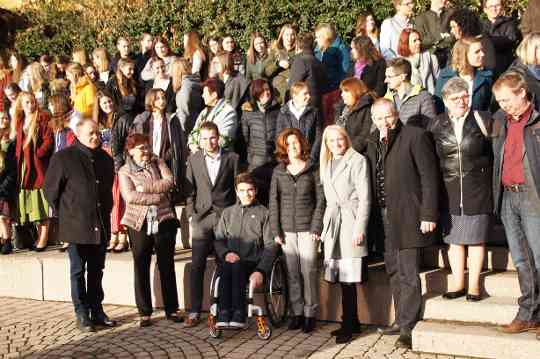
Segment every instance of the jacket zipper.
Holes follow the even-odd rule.
[[[459,166],[460,186],[460,214],[462,217],[463,213],[463,179],[462,162],[461,149],[461,145],[458,141],[458,156]]]

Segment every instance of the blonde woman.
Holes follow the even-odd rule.
[[[39,109],[36,98],[32,93],[23,91],[19,95],[16,102],[10,137],[15,140],[15,156],[17,167],[17,180],[16,187],[18,195],[18,221],[19,225],[33,224],[37,225],[38,233],[38,240],[35,246],[35,251],[42,251],[46,248],[48,239],[48,204],[44,196],[42,189],[45,174],[54,145],[53,133],[48,124],[49,118],[47,113]]]
[[[92,62],[98,74],[97,79],[101,84],[105,85],[108,81],[112,74],[109,70],[110,64],[110,59],[109,55],[107,51],[104,47],[96,48],[92,53]]]
[[[188,60],[191,64],[191,73],[201,75],[201,71],[204,67],[203,66],[206,61],[206,56],[202,48],[199,35],[197,32],[193,31],[185,34],[183,39],[184,47],[184,58]]]
[[[537,106],[540,102],[540,33],[537,32],[526,35],[516,50],[517,59],[510,68],[510,70],[518,71],[523,74],[523,75],[528,87],[529,93],[534,94],[534,100]]]
[[[85,73],[82,66],[78,63],[71,63],[66,70],[66,75],[67,79],[70,83],[70,91],[75,110],[79,112],[84,117],[90,117],[92,116],[96,93],[95,85],[93,84]]]
[[[24,91],[32,92],[38,102],[40,108],[45,109],[47,108],[48,97],[50,94],[49,84],[47,75],[41,64],[38,62],[34,62],[27,66],[22,75],[22,77],[19,83],[20,88]]]
[[[368,175],[368,165],[366,159],[352,148],[351,141],[344,128],[336,125],[331,125],[326,128],[323,134],[320,158],[320,175],[326,200],[326,206],[321,237],[324,247],[324,260],[325,280],[334,283],[339,282],[342,290],[342,323],[340,328],[332,332],[336,339],[337,344],[349,342],[352,338],[353,333],[360,333],[360,326],[357,310],[357,284],[365,281],[364,264],[364,258],[368,253],[366,236],[370,209],[370,181]]]
[[[77,63],[84,67],[84,66],[89,65],[88,57],[86,51],[83,49],[77,49],[73,51],[71,61],[75,63]]]
[[[269,57],[264,69],[264,77],[265,77],[271,80],[272,86],[277,91],[276,98],[278,102],[282,104],[287,101],[286,95],[288,87],[289,70],[294,56],[295,56],[297,31],[293,25],[289,24],[284,24],[281,29],[277,39],[273,45],[269,53]]]

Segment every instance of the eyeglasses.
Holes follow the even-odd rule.
[[[449,100],[454,103],[464,102],[463,103],[470,101],[469,100],[469,95],[463,96],[450,97]]]

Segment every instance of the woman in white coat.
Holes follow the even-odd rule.
[[[358,319],[356,284],[364,282],[365,278],[363,260],[368,253],[366,237],[370,205],[370,189],[368,169],[366,159],[352,148],[350,139],[344,129],[339,126],[333,125],[327,127],[323,134],[320,163],[320,174],[327,203],[324,219],[324,226],[321,238],[324,244],[325,263],[325,279],[330,282],[340,282],[342,290],[342,321],[341,328],[332,332],[338,344],[349,342],[352,338],[352,333],[360,333],[360,323]]]

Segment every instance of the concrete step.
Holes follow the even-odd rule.
[[[484,264],[484,270],[496,270],[503,271],[510,270],[515,271],[516,269],[512,261],[508,247],[502,246],[488,246],[486,249],[486,256]],[[422,264],[426,267],[450,268],[447,251],[448,247],[442,245],[440,246],[436,246],[424,248],[422,254]]]
[[[526,333],[510,335],[498,332],[494,327],[478,325],[464,325],[460,323],[423,321],[418,323],[413,332],[413,352],[432,353],[442,355],[497,359],[535,359],[540,357],[540,341],[535,339],[535,333]]]
[[[501,297],[488,297],[478,302],[467,302],[464,297],[451,300],[444,299],[439,295],[434,296],[428,293],[425,297],[424,313],[423,318],[426,320],[437,320],[487,324],[496,325],[501,325],[510,323],[514,318],[518,310],[517,300],[515,298]]]
[[[486,271],[481,274],[480,282],[482,287],[482,294],[495,297],[504,297],[519,298],[521,294],[517,275],[517,271]],[[423,293],[437,293],[441,294],[448,291],[448,283],[451,283],[451,271],[447,269],[435,269],[424,271],[420,274],[422,285]],[[468,280],[467,272],[465,275],[465,284]]]

